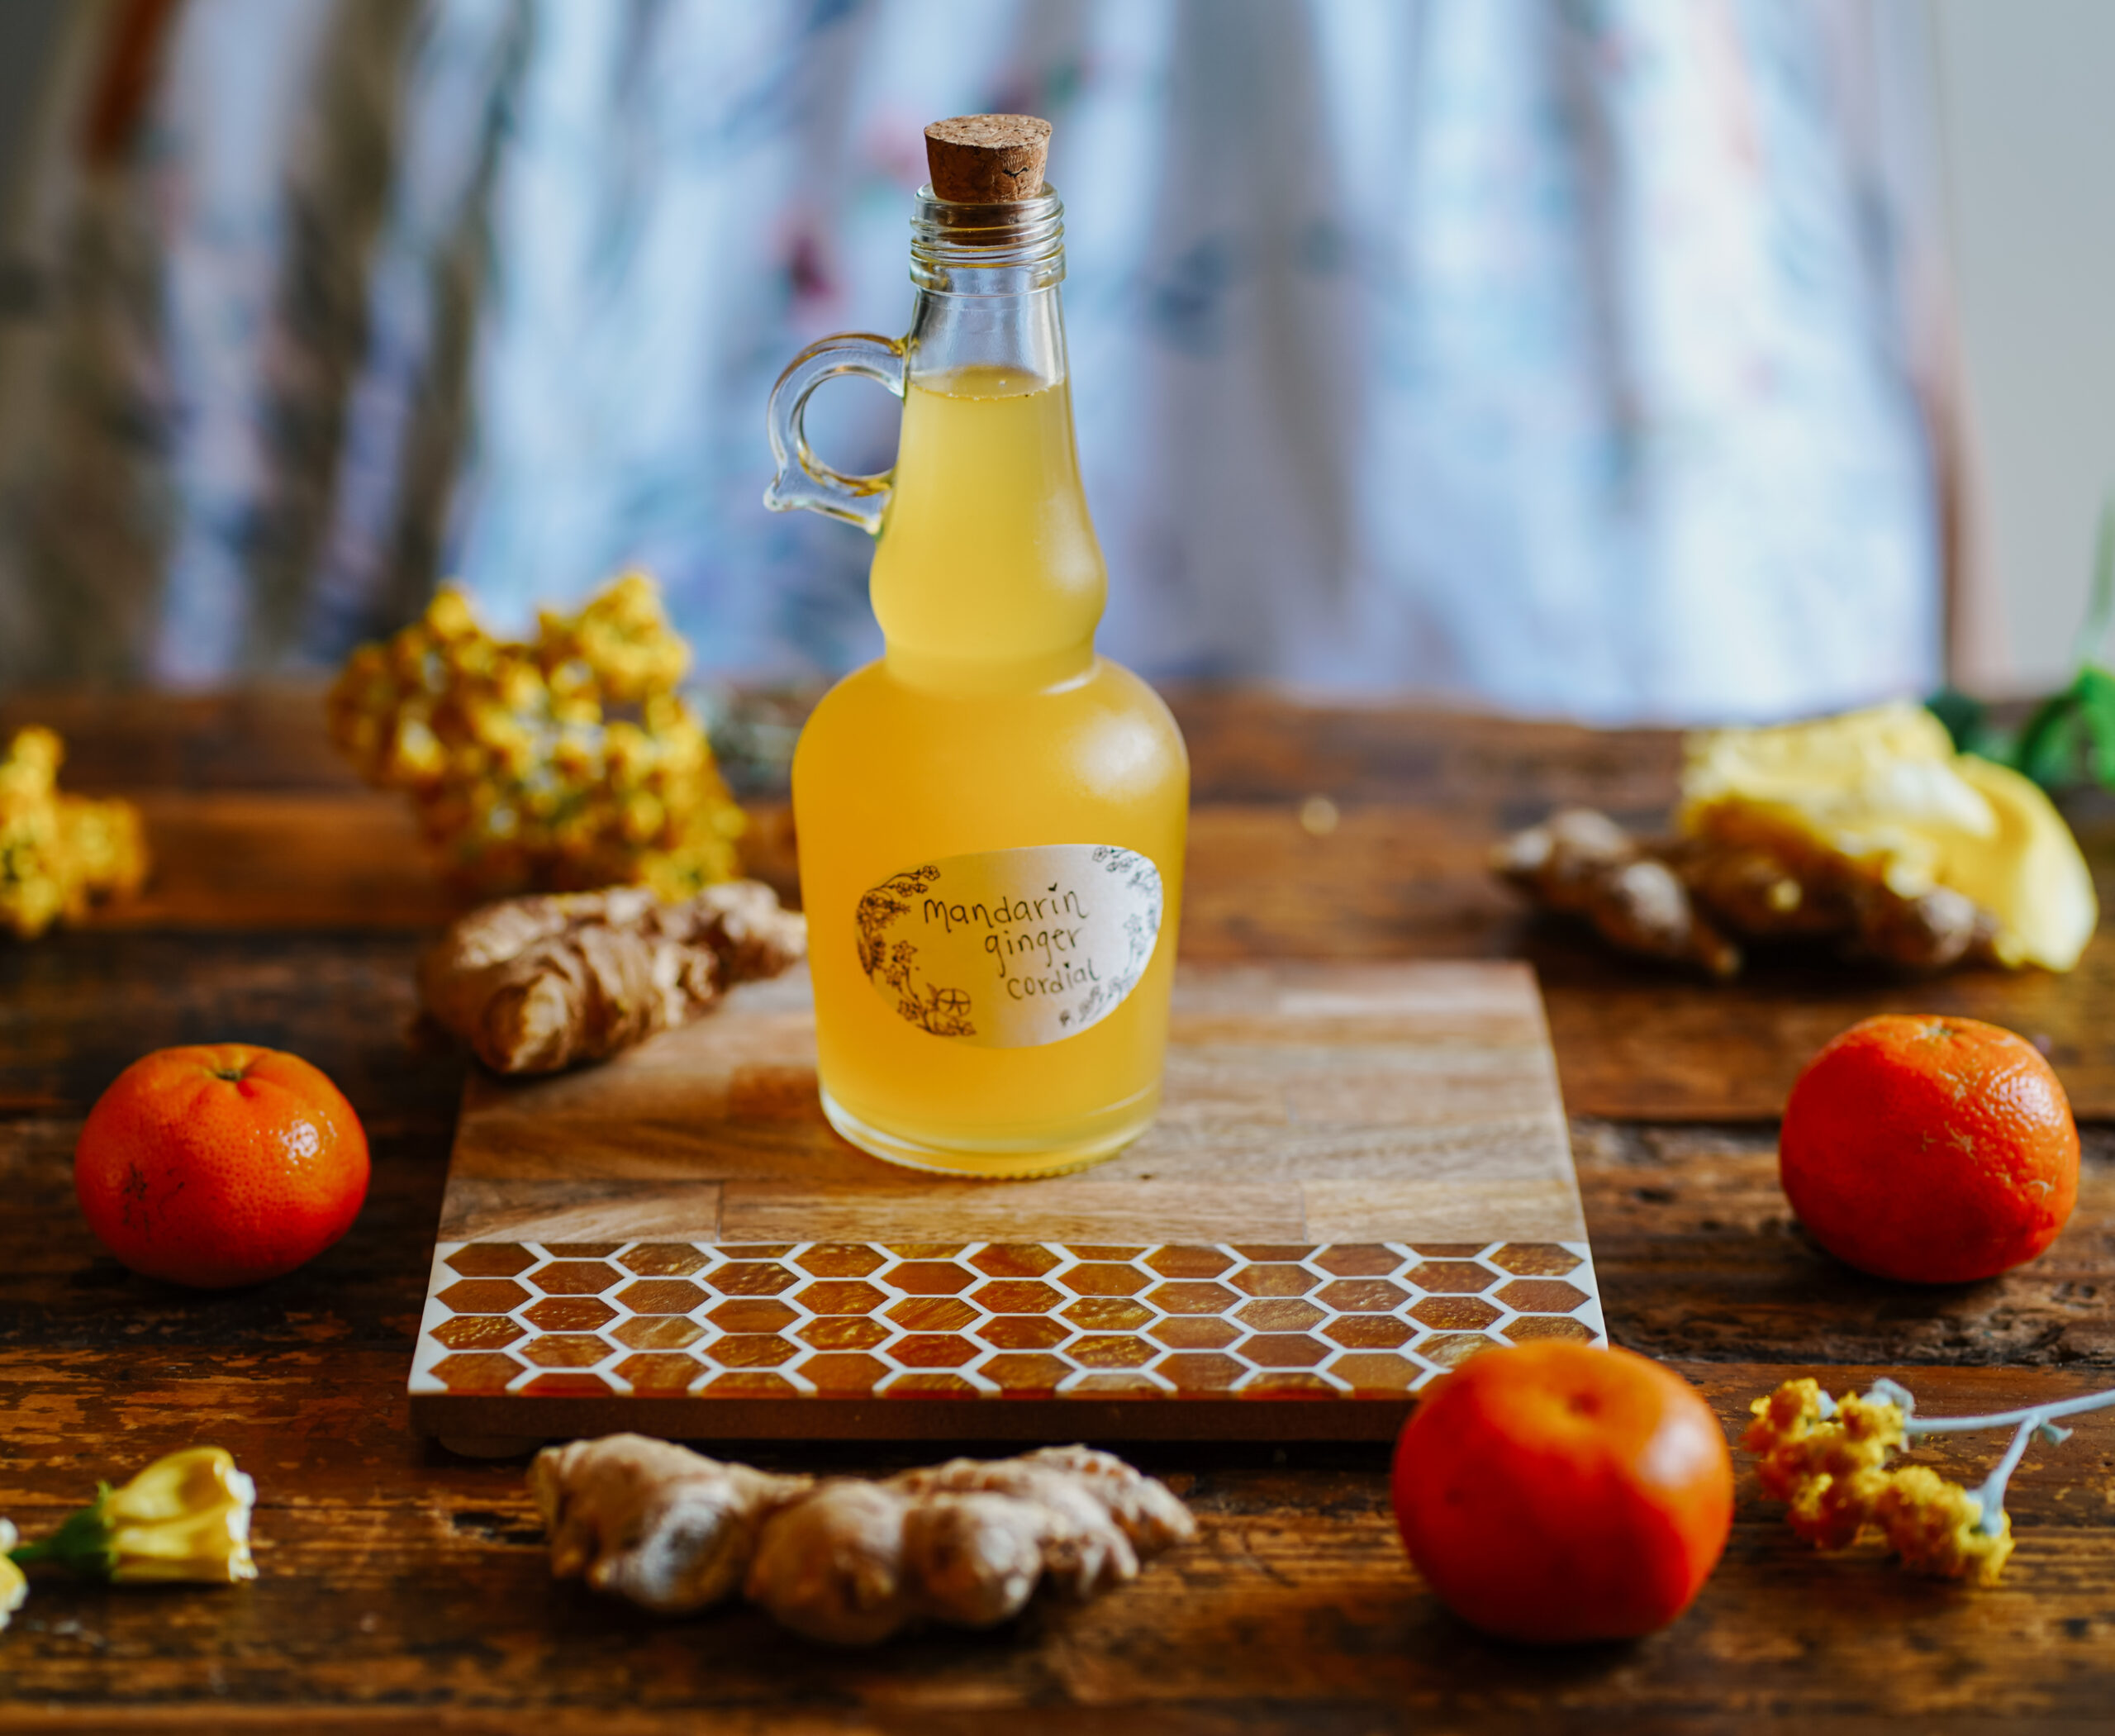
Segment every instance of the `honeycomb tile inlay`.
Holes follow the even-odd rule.
[[[736,1246],[648,1241],[544,1245],[494,1241],[440,1244],[412,1373],[412,1393],[889,1401],[1050,1397],[1089,1399],[1400,1399],[1485,1347],[1553,1338],[1606,1342],[1591,1258],[1584,1244],[1248,1245],[824,1243]]]

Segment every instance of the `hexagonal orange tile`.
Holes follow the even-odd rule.
[[[865,1277],[887,1263],[888,1256],[869,1244],[827,1244],[815,1245],[794,1258],[794,1263],[811,1275],[819,1277]]]
[[[960,1243],[931,1243],[886,1244],[885,1252],[903,1260],[947,1260],[960,1253],[967,1244]]]
[[[1319,1249],[1313,1261],[1336,1277],[1389,1277],[1405,1263],[1404,1257],[1381,1244],[1333,1245]]]
[[[617,1317],[617,1310],[596,1296],[547,1296],[525,1310],[523,1318],[545,1331],[593,1331]]]
[[[1179,1349],[1223,1349],[1242,1336],[1243,1329],[1217,1315],[1205,1316],[1176,1316],[1160,1320],[1148,1329],[1148,1336],[1171,1348]]]
[[[599,1294],[615,1286],[625,1275],[601,1260],[558,1261],[553,1263],[530,1274],[525,1282],[547,1294],[582,1296]]]
[[[1153,1310],[1130,1297],[1092,1296],[1084,1297],[1062,1310],[1063,1318],[1084,1329],[1104,1330],[1134,1330],[1155,1318]]]
[[[1077,1294],[1101,1296],[1129,1296],[1153,1283],[1153,1275],[1131,1264],[1110,1263],[1089,1263],[1076,1266],[1054,1277],[1053,1282]]]
[[[619,1257],[619,1263],[631,1272],[642,1276],[676,1277],[693,1276],[711,1263],[711,1258],[705,1251],[690,1244],[643,1244],[633,1247]]]
[[[525,1328],[507,1316],[469,1315],[453,1317],[435,1329],[432,1336],[439,1342],[452,1349],[497,1349],[525,1336]]]
[[[1101,1334],[1084,1336],[1067,1346],[1067,1355],[1081,1367],[1094,1368],[1134,1367],[1143,1366],[1162,1353],[1158,1346],[1148,1339],[1129,1334]]]
[[[1005,1244],[988,1245],[970,1258],[969,1263],[986,1276],[996,1277],[1038,1277],[1062,1263],[1062,1257],[1042,1244]]]
[[[1153,1398],[1164,1396],[1167,1389],[1149,1373],[1136,1372],[1092,1372],[1081,1375],[1067,1390],[1069,1394],[1112,1398]]]
[[[1321,1282],[1314,1274],[1297,1265],[1279,1263],[1248,1265],[1233,1274],[1229,1282],[1248,1295],[1254,1296],[1294,1296],[1305,1295]]]
[[[1489,1256],[1490,1261],[1509,1272],[1524,1277],[1564,1277],[1581,1264],[1580,1258],[1557,1244],[1508,1244]]]
[[[794,1335],[815,1348],[835,1350],[864,1350],[882,1344],[891,1336],[891,1329],[885,1322],[864,1315],[828,1316],[809,1321],[798,1329]]]
[[[1322,1376],[1309,1372],[1271,1370],[1255,1374],[1238,1387],[1240,1396],[1249,1398],[1294,1398],[1337,1396],[1338,1389]]]
[[[711,1288],[725,1295],[777,1295],[800,1281],[800,1275],[777,1263],[743,1261],[731,1263],[706,1274],[702,1281]]]
[[[902,1367],[915,1368],[958,1367],[983,1353],[980,1346],[955,1334],[926,1334],[909,1335],[893,1343],[886,1353],[889,1358]]]
[[[444,1263],[458,1274],[466,1277],[513,1277],[535,1262],[537,1257],[520,1244],[510,1243],[482,1242],[468,1244],[447,1258]]]
[[[1347,1348],[1362,1349],[1395,1349],[1417,1335],[1417,1329],[1393,1315],[1352,1315],[1338,1316],[1321,1329],[1323,1335]]]
[[[782,1365],[800,1353],[801,1347],[774,1334],[740,1334],[726,1335],[707,1341],[697,1347],[697,1352],[723,1367],[767,1367]]]
[[[1324,1310],[1302,1299],[1277,1297],[1251,1301],[1236,1311],[1235,1318],[1252,1329],[1266,1331],[1305,1331],[1328,1317]]]
[[[1492,1347],[1497,1341],[1480,1333],[1464,1333],[1446,1334],[1421,1340],[1414,1348],[1416,1355],[1439,1367],[1449,1369],[1456,1367],[1471,1356]]]
[[[886,1282],[908,1295],[955,1295],[977,1281],[977,1275],[965,1267],[939,1260],[907,1260],[882,1275]]]
[[[704,1335],[706,1329],[690,1319],[678,1315],[651,1315],[628,1318],[613,1329],[611,1335],[626,1346],[639,1350],[669,1351],[686,1348]]]
[[[1472,1258],[1480,1254],[1486,1244],[1475,1242],[1445,1243],[1419,1244],[1412,1248],[1413,1253],[1423,1259],[1437,1259]]]
[[[909,1330],[922,1332],[957,1332],[979,1319],[979,1310],[956,1296],[909,1296],[886,1310],[887,1317]]]
[[[917,1372],[899,1374],[882,1388],[882,1396],[891,1398],[929,1397],[971,1399],[981,1396],[975,1384],[959,1375],[944,1372]]]
[[[1250,1262],[1269,1263],[1296,1262],[1305,1259],[1316,1250],[1308,1244],[1238,1244],[1233,1250],[1243,1258]]]
[[[1059,1344],[1071,1335],[1071,1329],[1063,1321],[1048,1315],[1007,1315],[990,1317],[976,1329],[976,1335],[993,1346],[1009,1350],[1045,1350]]]
[[[630,1356],[615,1367],[614,1373],[630,1384],[634,1391],[644,1394],[673,1394],[686,1391],[692,1383],[703,1377],[707,1371],[692,1357],[672,1353],[644,1353]]]
[[[1049,1311],[1067,1299],[1063,1294],[1038,1280],[1001,1280],[984,1284],[967,1299],[990,1313],[1024,1314]]]
[[[696,1283],[682,1278],[636,1279],[618,1293],[616,1300],[636,1315],[680,1315],[692,1312],[707,1300],[707,1293]]]
[[[1208,1246],[1172,1245],[1158,1248],[1146,1257],[1143,1263],[1162,1277],[1190,1279],[1216,1277],[1237,1263],[1234,1258],[1217,1248]]]
[[[800,1318],[796,1310],[784,1302],[769,1297],[737,1297],[726,1300],[707,1311],[704,1317],[723,1333],[779,1333]]]
[[[521,1353],[532,1363],[541,1367],[577,1367],[593,1366],[611,1353],[611,1345],[597,1335],[591,1334],[559,1334],[538,1337],[525,1346]]]
[[[1142,1300],[1167,1314],[1197,1315],[1217,1315],[1241,1300],[1238,1295],[1221,1284],[1211,1282],[1190,1280],[1164,1282],[1148,1292]]]
[[[502,1315],[530,1299],[530,1292],[519,1284],[506,1279],[463,1279],[440,1292],[437,1299],[457,1315]]]
[[[745,1244],[717,1244],[716,1252],[723,1258],[742,1261],[776,1260],[791,1253],[795,1244],[791,1243]]]
[[[498,1352],[474,1352],[454,1354],[443,1358],[433,1367],[432,1374],[453,1392],[500,1392],[523,1370],[523,1365],[511,1357]]]
[[[782,1374],[764,1371],[740,1371],[719,1374],[706,1383],[701,1391],[715,1397],[786,1397],[797,1396],[799,1389]]]
[[[1085,1262],[1127,1262],[1135,1260],[1147,1251],[1143,1246],[1125,1246],[1103,1244],[1068,1244],[1068,1251],[1075,1259]]]
[[[1545,1339],[1560,1339],[1590,1344],[1595,1341],[1595,1334],[1585,1322],[1567,1316],[1524,1315],[1518,1317],[1503,1329],[1501,1335],[1518,1344]]]
[[[1338,1278],[1324,1286],[1316,1296],[1317,1301],[1337,1312],[1388,1312],[1409,1300],[1410,1292],[1385,1278]]]
[[[1062,1358],[1046,1354],[1008,1353],[992,1357],[977,1370],[1009,1394],[1049,1393],[1072,1372],[1072,1366]]]
[[[1426,1261],[1404,1274],[1404,1282],[1429,1293],[1478,1294],[1498,1281],[1498,1275],[1471,1261]]]
[[[1334,1348],[1305,1334],[1292,1333],[1258,1334],[1242,1342],[1239,1354],[1261,1368],[1312,1367],[1324,1360]]]
[[[1407,1391],[1428,1374],[1424,1367],[1409,1358],[1379,1352],[1362,1352],[1340,1357],[1330,1367],[1330,1372],[1349,1384],[1356,1392],[1375,1391],[1396,1392]]]
[[[1221,1392],[1230,1391],[1237,1382],[1253,1372],[1248,1366],[1223,1353],[1185,1353],[1169,1355],[1157,1365],[1156,1371],[1167,1377],[1180,1392]]]
[[[547,1253],[554,1258],[604,1258],[614,1254],[625,1244],[620,1241],[601,1242],[554,1242],[543,1244]]]
[[[819,1315],[863,1315],[872,1312],[888,1300],[885,1293],[869,1283],[855,1280],[828,1280],[815,1282],[793,1294],[790,1300]]]
[[[1502,1310],[1478,1297],[1454,1295],[1428,1296],[1409,1310],[1410,1318],[1429,1328],[1447,1330],[1480,1330],[1500,1317]]]
[[[1552,1315],[1568,1314],[1588,1300],[1585,1293],[1572,1284],[1561,1279],[1514,1279],[1495,1293],[1496,1299],[1519,1312]]]
[[[867,1393],[880,1381],[892,1372],[886,1365],[864,1353],[828,1353],[811,1355],[794,1371],[806,1377],[820,1392],[835,1396]]]

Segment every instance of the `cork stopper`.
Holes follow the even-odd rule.
[[[1052,126],[1048,121],[1029,116],[989,114],[958,117],[937,121],[924,129],[931,183],[935,197],[951,202],[986,204],[1019,202],[1041,194]]]

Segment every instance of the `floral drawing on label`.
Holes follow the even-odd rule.
[[[1075,844],[1034,847],[947,858],[898,871],[862,896],[855,916],[858,962],[878,994],[907,1022],[937,1037],[983,1047],[1025,1047],[1058,1041],[1089,1029],[1115,1011],[1136,987],[1154,954],[1162,917],[1163,894],[1160,872],[1149,857],[1115,845]]]

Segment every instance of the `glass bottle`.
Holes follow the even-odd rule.
[[[833,687],[805,725],[791,772],[803,901],[809,919],[822,1106],[839,1133],[872,1155],[918,1168],[992,1178],[1059,1172],[1109,1158],[1146,1129],[1158,1108],[1186,837],[1188,766],[1178,728],[1153,689],[1094,650],[1107,580],[1077,471],[1058,287],[1063,275],[1062,203],[1041,178],[1039,150],[1021,199],[962,201],[921,189],[912,224],[913,317],[906,338],[835,335],[808,347],[778,381],[769,414],[777,472],[766,504],[819,510],[877,536],[869,587],[886,652]],[[841,476],[809,451],[801,427],[806,398],[822,380],[846,373],[877,379],[905,401],[896,464],[882,476]],[[948,166],[931,146],[936,183]]]

